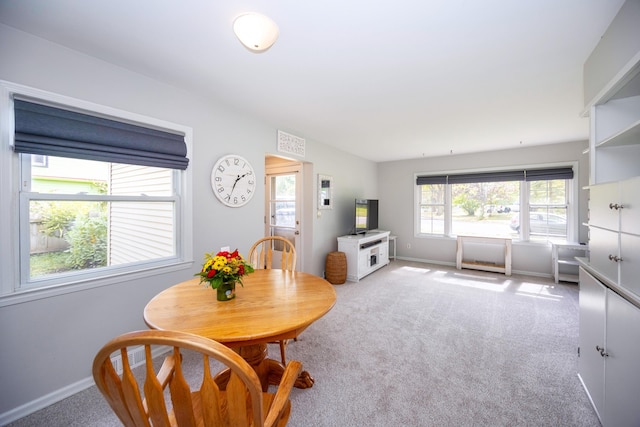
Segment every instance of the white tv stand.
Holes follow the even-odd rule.
[[[364,234],[353,235],[349,235],[338,237],[338,251],[346,253],[347,262],[347,280],[356,282],[365,276],[388,264],[389,264],[389,231],[372,231]]]

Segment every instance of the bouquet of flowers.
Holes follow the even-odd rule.
[[[193,276],[200,276],[200,283],[207,282],[207,286],[209,286],[213,289],[217,289],[222,283],[234,282],[239,283],[243,286],[242,277],[254,271],[254,268],[246,262],[236,249],[234,252],[222,251],[214,255],[210,253],[205,254],[205,262],[201,271]]]

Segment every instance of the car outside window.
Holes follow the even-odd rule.
[[[568,190],[571,180],[563,179],[531,181],[478,182],[458,184],[428,184],[418,185],[418,214],[419,219],[417,231],[419,235],[446,235],[450,236],[465,235],[487,237],[507,237],[527,241],[542,241],[566,239],[568,234],[568,225],[567,216],[570,194]],[[527,227],[521,227],[521,217],[527,221]]]

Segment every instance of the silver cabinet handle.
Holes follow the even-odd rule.
[[[609,254],[608,257],[608,259],[617,263],[623,261],[622,258],[615,255]]]
[[[613,209],[617,210],[625,208],[624,207],[623,205],[615,203],[611,203],[610,202],[609,207],[612,211]]]

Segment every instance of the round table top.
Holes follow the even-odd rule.
[[[175,285],[159,293],[144,308],[144,319],[147,325],[153,329],[188,332],[207,337],[231,346],[238,345],[248,345],[295,337],[312,323],[328,312],[335,305],[336,293],[331,284],[318,276],[300,272],[292,272],[277,269],[257,270],[243,278],[244,286],[236,285],[236,299],[222,302],[216,300],[216,290],[199,283],[199,277]]]

